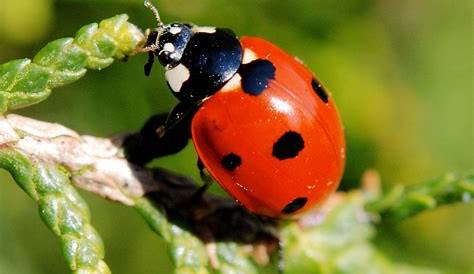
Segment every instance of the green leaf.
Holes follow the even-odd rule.
[[[63,38],[48,43],[32,60],[26,59],[14,60],[4,64],[0,65],[0,115],[7,111],[33,105],[46,99],[53,89],[69,84],[83,77],[88,69],[101,70],[112,64],[115,59],[121,59],[136,54],[135,50],[144,42],[144,35],[136,26],[128,22],[128,15],[119,15],[104,20],[99,24],[95,23],[84,26],[77,33],[75,38]]]
[[[62,168],[31,160],[21,153],[9,148],[0,148],[0,167],[9,171],[15,180],[38,205],[39,214],[43,221],[53,233],[59,237],[65,257],[71,270],[77,273],[111,273],[103,259],[105,254],[102,240],[90,223],[90,212],[85,203],[70,183],[70,176]]]
[[[474,174],[471,173],[463,176],[452,174],[448,174],[439,178],[432,180],[423,183],[405,187],[398,184],[385,194],[379,197],[367,205],[366,209],[375,213],[380,214],[384,221],[398,221],[417,214],[429,209],[432,209],[442,205],[465,201],[466,202],[470,201],[474,195]]]
[[[305,229],[295,223],[288,224],[282,231],[284,250],[285,274],[309,273],[314,274],[375,274],[380,273],[389,274],[410,273],[414,274],[431,273],[440,273],[433,270],[413,267],[399,264],[390,260],[382,254],[372,242],[376,230],[364,208],[367,199],[361,192],[357,191],[351,193],[340,195],[340,199],[334,207],[327,211],[326,216],[315,216],[315,221],[321,218],[320,223]]]

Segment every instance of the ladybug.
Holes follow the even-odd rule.
[[[220,186],[246,208],[256,214],[274,218],[283,218],[298,215],[313,208],[336,190],[343,173],[345,158],[345,143],[342,123],[333,99],[322,84],[302,62],[266,40],[254,37],[243,37],[239,39],[231,30],[213,27],[202,27],[185,23],[163,24],[155,7],[145,1],[145,5],[153,11],[158,21],[158,27],[148,33],[147,43],[141,51],[148,52],[150,58],[145,66],[145,74],[149,75],[156,57],[165,69],[165,77],[169,87],[179,103],[166,117],[158,116],[160,125],[158,129],[145,126],[144,131],[148,132],[155,145],[150,153],[154,156],[166,155],[181,150],[191,137],[198,155],[201,172],[205,169]]]

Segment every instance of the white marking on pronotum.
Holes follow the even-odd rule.
[[[251,50],[247,48],[244,50],[242,62],[243,64],[247,64],[257,59],[257,57],[256,53]]]
[[[169,32],[174,35],[175,35],[181,32],[182,30],[182,28],[180,27],[171,27]]]
[[[175,46],[171,43],[166,43],[163,48],[163,51],[172,52],[176,51],[175,50]]]
[[[225,92],[234,90],[239,88],[241,84],[241,77],[237,72],[221,89],[222,92]]]
[[[165,76],[169,84],[173,91],[177,93],[180,92],[182,85],[188,80],[190,76],[190,72],[189,71],[184,65],[180,64],[179,65],[165,72]]]
[[[216,32],[216,28],[211,26],[197,26],[193,27],[193,32],[197,33],[201,32],[202,33],[214,33]]]

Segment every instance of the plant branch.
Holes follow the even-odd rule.
[[[100,24],[94,23],[82,27],[76,34],[75,38],[65,38],[52,41],[39,51],[33,59],[19,59],[0,65],[0,114],[10,110],[21,108],[40,102],[47,98],[53,89],[76,81],[85,75],[87,69],[100,70],[107,67],[113,63],[114,59],[123,59],[135,53],[135,49],[145,42],[144,35],[136,26],[128,22],[128,15],[119,15],[103,20]]]
[[[410,186],[396,185],[391,190],[377,198],[365,207],[368,211],[380,214],[384,221],[398,221],[420,213],[426,210],[432,209],[442,205],[450,204],[460,202],[469,202],[474,195],[474,174],[471,173],[463,176],[459,176],[454,174],[448,174],[442,177],[419,184]]]
[[[103,260],[104,256],[104,247],[100,237],[90,223],[90,213],[86,203],[82,199],[70,183],[69,174],[63,169],[57,166],[45,164],[28,158],[23,154],[3,145],[0,149],[0,167],[9,171],[19,185],[38,205],[39,213],[43,221],[56,236],[60,239],[64,255],[73,273],[90,273],[105,274],[111,272]]]

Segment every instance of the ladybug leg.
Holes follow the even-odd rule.
[[[146,64],[144,66],[144,72],[146,76],[149,76],[151,72],[154,62],[154,53],[151,51],[149,51],[148,54],[148,60]]]
[[[149,76],[154,63],[154,52],[157,48],[156,42],[158,35],[158,31],[150,31],[148,34],[146,43],[144,47],[137,50],[140,52],[148,52],[148,60],[146,64],[144,66],[144,72],[146,76]]]
[[[190,199],[190,200],[195,202],[199,201],[210,186],[214,181],[214,180],[207,170],[206,171],[205,167],[202,162],[201,159],[198,159],[197,164],[200,174],[201,179],[203,180],[204,184],[197,189],[192,195]]]
[[[149,51],[149,49],[153,47],[156,48],[156,42],[159,32],[155,30],[149,30],[148,28],[147,33],[147,40],[144,46],[140,51],[147,52],[145,51]]]
[[[163,125],[166,121],[169,114],[167,113],[162,113],[151,117],[144,125],[139,133],[128,136],[124,141],[123,145],[127,159],[131,162],[138,165],[144,165],[152,160],[152,159],[176,153],[182,150],[188,143],[190,136],[190,121],[184,121],[166,132],[163,136],[159,136],[156,132],[156,129]]]
[[[156,133],[161,137],[165,135],[169,131],[178,126],[184,122],[190,121],[198,109],[202,102],[179,102],[173,109],[168,116],[165,122],[161,126],[156,129]]]
[[[200,159],[198,159],[197,164],[199,170],[200,176],[204,184],[201,188],[203,188],[202,192],[205,192],[210,186],[214,181],[214,179],[211,175],[207,170]]]

